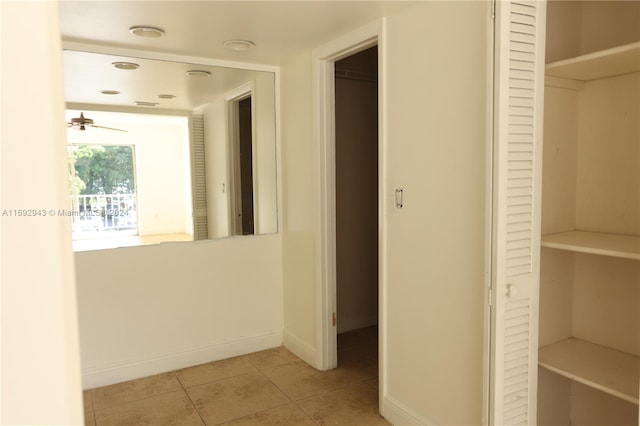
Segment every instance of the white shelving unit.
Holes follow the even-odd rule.
[[[639,403],[639,390],[640,358],[636,356],[574,338],[570,338],[544,347],[539,349],[539,365],[563,376],[635,404]]]
[[[552,248],[601,255],[632,259],[640,260],[640,237],[633,236],[582,231],[570,231],[554,234],[550,234],[542,236],[542,246]]]
[[[570,79],[582,81],[586,81],[640,71],[640,41],[626,45],[584,55],[577,57],[552,63],[546,65],[546,75],[550,76]]]
[[[541,293],[541,316],[539,366],[571,381],[545,374],[539,391],[562,403],[548,404],[537,414],[544,422],[556,424],[610,424],[624,418],[623,424],[639,424],[640,361],[636,328],[640,301],[636,302],[640,284],[640,228],[637,221],[621,221],[638,215],[639,191],[637,181],[638,156],[637,123],[623,118],[637,116],[638,73],[640,69],[640,41],[608,49],[546,64],[549,116],[545,110],[545,160],[543,175],[551,176],[543,187],[543,214],[544,233],[574,228],[570,231],[543,234],[540,246],[554,250],[542,250]]]

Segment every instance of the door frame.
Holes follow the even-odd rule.
[[[238,111],[238,104],[240,101],[248,98],[255,99],[255,85],[253,81],[249,81],[236,88],[231,90],[224,94],[225,110],[227,125],[227,133],[228,137],[227,146],[227,164],[229,165],[227,171],[227,176],[228,216],[229,230],[231,235],[242,235],[242,224],[238,214],[242,211],[240,197],[237,195],[241,193],[240,186],[240,178],[239,133],[238,128],[239,124]],[[256,125],[255,109],[252,105],[251,117],[252,123],[252,141],[256,141]],[[252,142],[252,169],[255,170],[256,152],[256,147],[254,142]],[[253,173],[253,196],[255,201],[256,195],[256,177]],[[254,234],[255,232],[255,219],[258,213],[256,204],[254,201]]]
[[[337,327],[333,321],[336,310],[336,248],[335,133],[335,62],[374,46],[378,46],[378,248],[379,268],[378,266],[379,363],[380,396],[384,391],[384,354],[386,330],[385,303],[385,251],[384,202],[386,169],[385,168],[385,90],[385,17],[330,42],[320,47],[313,52],[314,135],[315,139],[317,173],[315,174],[316,204],[319,208],[315,209],[314,218],[315,227],[318,237],[316,241],[316,305],[315,319],[316,343],[315,366],[321,370],[337,368]]]

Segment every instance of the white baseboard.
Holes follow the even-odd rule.
[[[390,396],[386,395],[383,400],[383,406],[381,412],[385,419],[395,426],[434,426],[437,424],[426,419],[414,411]]]
[[[281,346],[283,341],[282,333],[272,333],[254,337],[177,351],[158,354],[139,359],[112,362],[112,363],[86,367],[82,369],[83,389],[90,389],[184,368],[200,364],[246,354]]]
[[[283,345],[289,350],[308,364],[312,366],[317,368],[316,363],[316,349],[308,344],[297,336],[288,330],[285,330],[284,335],[284,340]]]

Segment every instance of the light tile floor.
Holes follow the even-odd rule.
[[[284,348],[277,348],[242,356],[196,366],[158,375],[85,391],[84,396],[86,425],[98,426],[117,425],[181,425],[231,425],[235,426],[290,425],[327,425],[372,426],[389,424],[378,414],[377,343],[377,326],[338,335],[338,369],[322,372],[315,370]]]

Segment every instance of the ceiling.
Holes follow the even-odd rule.
[[[327,41],[391,12],[404,8],[416,2],[395,1],[193,1],[60,1],[61,33],[65,41],[95,43],[120,47],[270,65],[279,65],[290,56],[300,51],[316,47]],[[129,33],[128,28],[136,25],[147,25],[159,27],[166,31],[165,37],[149,39],[137,37]],[[223,47],[223,42],[230,39],[244,39],[253,41],[257,46],[249,52],[231,51]]]
[[[261,75],[273,79],[273,73],[203,65],[127,57],[67,50],[63,52],[63,59],[65,79],[65,97],[68,104],[103,105],[130,107],[137,101],[157,103],[157,108],[168,110],[193,111],[207,104],[232,89]],[[133,62],[141,66],[134,70],[124,70],[115,68],[112,64],[116,62]],[[186,72],[190,70],[207,71],[210,76],[189,76]],[[160,99],[158,95],[174,95],[174,99]],[[102,94],[102,90],[116,90],[117,94]],[[147,110],[151,107],[141,107]]]
[[[59,3],[61,32],[64,46],[80,43],[101,46],[101,51],[117,48],[211,59],[256,65],[278,66],[300,52],[309,50],[382,16],[416,3],[403,1],[184,1],[136,1],[63,1]],[[191,110],[201,105],[217,90],[227,90],[240,79],[250,77],[247,73],[237,74],[228,69],[197,66],[212,72],[210,77],[188,77],[183,73],[194,66],[176,63],[168,64],[151,60],[133,60],[114,55],[110,56],[67,51],[64,55],[65,94],[68,102],[88,104],[131,105],[134,100],[157,102],[156,95],[166,93],[177,95],[173,100],[162,100],[160,108]],[[163,28],[165,35],[159,38],[144,38],[131,35],[129,28],[136,25],[146,25]],[[230,39],[242,39],[254,42],[256,47],[248,51],[233,51],[224,47],[223,42]],[[116,70],[110,63],[128,59],[141,65],[138,70],[130,71]],[[100,90],[118,90],[120,95],[101,95]]]

